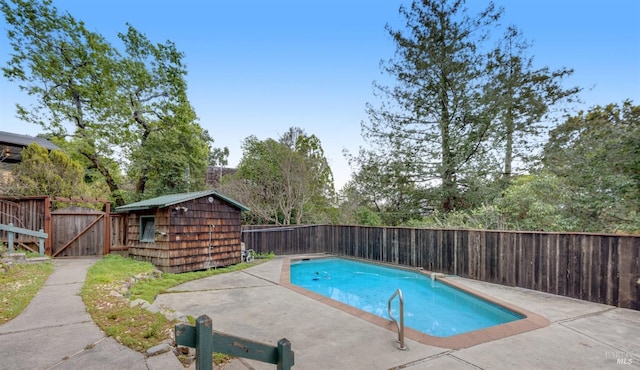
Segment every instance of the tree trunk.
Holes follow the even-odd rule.
[[[114,197],[116,207],[119,206],[125,205],[125,201],[121,194],[119,186],[107,168],[102,165],[98,156],[94,153],[87,153],[83,151],[82,153],[92,164],[93,168],[97,169],[99,173],[103,176],[112,196]]]
[[[138,179],[136,183],[136,193],[139,194],[143,194],[145,190],[146,186],[146,183],[148,179],[148,169],[144,168]]]
[[[443,210],[447,212],[455,209],[456,197],[455,164],[451,147],[450,116],[448,108],[447,85],[447,77],[443,70],[440,81],[441,86],[440,97],[440,120],[442,165],[441,174],[441,179],[442,201],[441,206]]]
[[[512,174],[513,148],[514,122],[513,123],[512,111],[511,107],[508,108],[506,119],[506,144],[505,148],[504,171],[503,175],[505,179],[508,180],[511,178]]]

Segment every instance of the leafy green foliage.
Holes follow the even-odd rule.
[[[127,55],[121,62],[121,71],[125,79],[121,83],[120,93],[125,103],[122,107],[123,112],[132,112],[126,119],[130,122],[131,139],[121,142],[130,158],[129,174],[136,182],[136,193],[138,198],[148,198],[160,195],[203,189],[210,144],[213,140],[209,136],[196,122],[196,115],[187,98],[186,69],[182,62],[183,55],[172,42],[168,41],[162,44],[154,44],[144,35],[128,24],[127,33],[118,34],[124,44]]]
[[[620,105],[611,104],[604,107],[595,107],[589,111],[570,117],[561,125],[552,131],[544,152],[544,170],[513,178],[500,197],[491,204],[467,210],[448,213],[435,212],[425,219],[408,224],[419,226],[558,231],[607,232],[638,233],[640,229],[640,163],[638,159],[640,151],[640,108],[627,101]]]
[[[422,220],[412,220],[406,223],[405,226],[416,227],[426,227],[450,229],[509,229],[510,227],[506,222],[505,218],[500,209],[494,205],[483,205],[474,209],[449,212],[445,213],[436,210]]]
[[[584,231],[618,231],[637,232],[640,228],[640,148],[640,108],[627,101],[620,105],[613,104],[595,107],[590,110],[568,118],[566,122],[552,131],[544,153],[544,168],[562,179],[570,196],[570,200],[565,211],[568,217],[574,218],[577,222],[576,229]]]
[[[57,150],[50,151],[34,143],[22,150],[22,162],[15,166],[13,170],[13,180],[7,188],[7,193],[23,195],[48,195],[52,197],[90,197],[99,193],[92,193],[90,189],[84,182],[84,170],[79,163],[69,158],[64,152]]]
[[[91,167],[96,168],[112,192],[118,190],[118,185],[108,167],[103,165],[102,158],[109,157],[113,152],[111,145],[115,138],[126,136],[127,126],[117,122],[117,73],[117,62],[118,54],[101,35],[88,30],[85,25],[68,14],[59,14],[50,0],[40,2],[19,0],[1,0],[0,6],[9,27],[8,35],[12,51],[11,58],[2,69],[5,77],[20,84],[21,89],[37,99],[32,107],[17,106],[18,116],[25,121],[40,125],[48,132],[60,137],[74,136],[74,140],[78,142],[77,149]]]
[[[228,165],[228,157],[230,153],[228,147],[222,148],[213,148],[209,155],[209,164],[214,166],[218,166],[222,167]]]
[[[575,231],[577,224],[565,213],[571,206],[571,197],[562,179],[550,173],[543,172],[535,175],[526,175],[515,178],[505,191],[503,197],[499,200],[498,204],[510,228],[518,230],[570,231]]]
[[[384,225],[379,210],[374,209],[374,203],[367,196],[367,194],[358,189],[358,183],[351,181],[344,186],[340,193],[340,200],[337,209],[337,213],[333,222],[339,224],[367,225],[370,226],[380,226]]]
[[[225,177],[221,189],[225,193],[245,204],[251,209],[248,215],[253,223],[293,224],[320,222],[327,217],[327,212],[333,200],[333,178],[319,140],[314,135],[308,136],[300,128],[292,128],[278,141],[273,139],[259,140],[253,135],[245,139],[243,146],[243,156],[235,174]]]
[[[352,181],[343,191],[343,201],[341,207],[357,209],[355,217],[347,222],[364,223],[379,222],[385,225],[398,225],[412,219],[420,218],[426,211],[424,201],[428,196],[425,187],[418,186],[406,169],[412,167],[411,163],[392,158],[388,158],[383,154],[362,150],[359,156],[350,158],[351,165],[358,167]],[[378,214],[374,219],[369,212],[374,212]]]

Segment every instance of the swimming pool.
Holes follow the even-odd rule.
[[[404,298],[405,326],[426,334],[437,337],[448,337],[523,319],[524,316],[459,290],[439,281],[433,281],[426,275],[416,272],[338,258],[317,259],[290,261],[290,283],[383,318],[389,319],[387,311],[387,301],[398,288],[402,290]],[[397,302],[392,307],[392,315],[398,319]]]

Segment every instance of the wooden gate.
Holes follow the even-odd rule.
[[[52,200],[47,196],[0,196],[0,224],[8,224],[13,222],[14,226],[35,231],[42,229],[50,236],[45,241],[45,254],[54,257],[79,256],[97,256],[110,253],[111,250],[126,251],[126,214],[111,214],[110,209],[110,202],[105,199],[73,198],[56,198]],[[32,236],[19,234],[14,242],[21,247],[34,252],[38,252],[38,238]],[[87,204],[97,204],[103,211],[79,206]],[[0,242],[7,242],[7,232],[0,230]],[[52,211],[52,204],[58,207],[66,205],[77,205]]]
[[[56,210],[51,212],[52,224],[51,257],[58,257],[83,256],[100,256],[109,250],[105,251],[105,245],[109,245],[108,237],[109,231],[104,229],[111,223],[106,221],[108,213],[89,208],[74,206]]]

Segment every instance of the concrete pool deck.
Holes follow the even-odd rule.
[[[519,307],[541,316],[550,322],[548,326],[461,349],[441,348],[406,339],[407,351],[397,350],[396,332],[357,317],[352,314],[291,290],[280,283],[282,268],[289,257],[281,257],[245,270],[214,276],[180,285],[159,296],[155,303],[196,317],[205,314],[212,318],[214,329],[223,332],[274,345],[282,338],[290,339],[295,356],[295,369],[485,369],[537,369],[554,368],[573,369],[640,368],[640,312],[577,300],[518,288],[507,287],[456,277],[447,278],[461,285]],[[236,359],[223,367],[230,370],[275,369],[273,365],[242,359]]]

